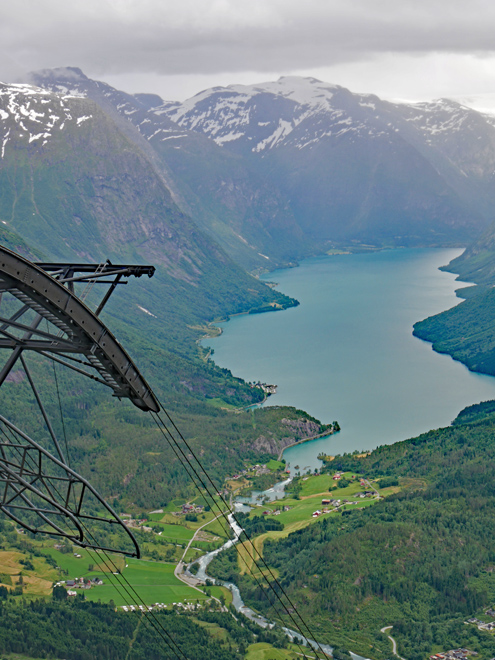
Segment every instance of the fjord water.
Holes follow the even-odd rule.
[[[495,378],[474,374],[448,356],[435,353],[429,344],[412,336],[413,323],[458,304],[454,291],[462,285],[455,281],[455,276],[437,269],[462,252],[457,249],[399,249],[363,254],[324,256],[306,260],[297,268],[274,271],[263,279],[276,283],[279,290],[299,300],[300,306],[279,312],[239,316],[221,325],[223,332],[220,337],[204,341],[213,348],[215,362],[248,381],[260,381],[278,385],[278,392],[269,398],[267,405],[290,405],[304,410],[326,423],[337,420],[343,429],[339,434],[286,449],[284,456],[293,469],[299,464],[301,471],[321,464],[315,457],[321,452],[332,454],[371,448],[415,436],[428,430],[448,425],[465,406],[495,397]]]

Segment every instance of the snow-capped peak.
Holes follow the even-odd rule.
[[[253,89],[260,93],[269,93],[290,99],[302,106],[321,107],[328,107],[328,103],[332,98],[335,92],[342,88],[338,86],[323,82],[311,77],[285,76],[279,78],[276,82],[268,82],[253,86]]]
[[[202,104],[206,100],[212,98],[232,99],[236,104],[246,103],[261,94],[269,94],[292,100],[298,105],[315,108],[329,108],[329,102],[336,91],[344,88],[309,77],[289,76],[282,76],[276,81],[271,81],[250,85],[233,84],[225,87],[214,87],[201,92],[181,103],[168,104],[173,113],[172,119],[179,122],[186,115]]]
[[[250,141],[249,148],[253,151],[261,151],[274,148],[283,142],[301,122],[309,116],[315,114],[333,112],[332,99],[337,91],[344,89],[315,79],[293,76],[286,76],[274,81],[250,85],[232,85],[207,89],[182,103],[168,103],[152,110],[156,114],[164,114],[184,128],[201,132],[207,135],[220,145],[246,140]],[[274,117],[270,107],[277,103],[279,116]]]

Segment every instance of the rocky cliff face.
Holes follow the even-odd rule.
[[[282,428],[281,437],[277,439],[271,432],[265,435],[261,435],[254,441],[253,448],[260,453],[269,453],[275,455],[279,455],[284,448],[298,441],[316,436],[323,432],[323,427],[318,423],[306,418],[292,419],[282,418],[280,423]]]

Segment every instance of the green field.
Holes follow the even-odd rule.
[[[285,468],[286,464],[283,462],[272,459],[266,463],[266,467],[271,470],[273,471],[282,470]]]
[[[303,477],[301,482],[302,488],[300,495],[301,497],[305,497],[323,493],[329,494],[338,499],[342,496],[347,497],[357,492],[363,491],[364,489],[359,482],[355,482],[345,489],[338,488],[339,481],[333,481],[333,475],[329,474],[321,474],[323,475],[312,476],[307,478]],[[349,480],[355,475],[349,472],[344,474],[344,477]],[[330,491],[330,490],[337,485],[337,490]]]
[[[107,602],[113,600],[117,606],[131,602],[136,604],[136,596],[127,594],[125,590],[132,592],[132,587],[136,590],[140,598],[147,604],[158,602],[167,604],[185,600],[204,600],[207,596],[181,582],[174,575],[174,565],[169,563],[147,561],[121,557],[113,555],[108,559],[82,549],[78,552],[83,558],[77,558],[70,554],[64,554],[53,548],[49,548],[44,551],[54,557],[60,567],[68,572],[62,579],[73,579],[79,577],[100,577],[105,584],[83,591],[87,600]],[[123,588],[117,581],[117,577],[112,574],[117,568],[122,571],[122,575],[130,586],[125,583]],[[89,570],[89,564],[94,565],[94,570]]]
[[[291,660],[300,657],[300,651],[296,656],[295,652],[285,649],[276,649],[268,643],[257,643],[249,646],[244,660]],[[308,655],[308,658],[315,656]]]
[[[184,526],[185,525],[176,524],[176,525],[168,523],[160,523],[159,527],[164,529],[161,535],[165,539],[181,543],[186,543],[194,536],[195,530]]]
[[[328,486],[335,483],[330,475],[318,475],[307,479],[303,484],[299,499],[286,498],[266,505],[255,510],[252,515],[259,515],[261,510],[268,510],[272,511],[285,505],[292,508],[288,511],[283,511],[277,516],[277,520],[283,523],[285,527],[289,527],[295,523],[305,521],[309,524],[322,518],[312,518],[313,512],[318,509],[322,509],[321,499],[346,499],[357,504],[347,505],[353,508],[372,505],[377,500],[356,498],[355,494],[365,490],[357,481],[345,488],[329,491]],[[334,514],[322,514],[323,517]]]
[[[83,577],[90,574],[89,567],[91,565],[96,566],[100,560],[104,562],[104,557],[92,551],[91,553],[84,549],[78,547],[77,552],[82,558],[77,558],[71,553],[63,553],[52,547],[42,549],[44,553],[51,556],[56,560],[57,564],[63,571],[67,571],[68,575],[61,579],[73,579],[77,577]],[[120,555],[109,555],[111,559],[108,562],[109,568],[112,567],[110,561],[119,568],[123,568],[123,559]]]
[[[84,592],[87,600],[106,602],[113,600],[117,606],[124,605],[129,603],[138,604],[142,601],[148,605],[158,602],[167,604],[186,600],[190,601],[205,600],[207,596],[183,583],[174,576],[174,565],[133,559],[127,559],[127,566],[122,573],[130,587],[125,584],[125,588],[118,585],[116,576],[105,574],[99,574],[105,583]],[[140,599],[131,592],[135,589]],[[131,593],[126,593],[126,589]]]
[[[215,504],[214,510],[205,511],[201,514],[197,514],[197,521],[186,520],[184,516],[173,516],[172,512],[178,511],[185,502],[184,500],[174,500],[164,508],[162,513],[147,514],[150,526],[164,528],[162,536],[175,542],[181,543],[190,540],[196,530],[214,519],[220,511]],[[204,527],[206,531],[226,537],[226,532],[221,532],[221,528],[217,525],[214,529],[212,524],[212,527]],[[191,501],[191,503],[204,506],[208,502],[200,495]],[[224,505],[216,499],[215,502],[225,509]]]

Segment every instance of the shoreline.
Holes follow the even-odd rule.
[[[286,449],[314,440],[332,436],[339,431],[328,431],[328,430],[322,433],[312,436],[305,438],[303,438],[290,444],[285,446],[279,453],[277,460],[280,461],[282,460],[283,454]]]

